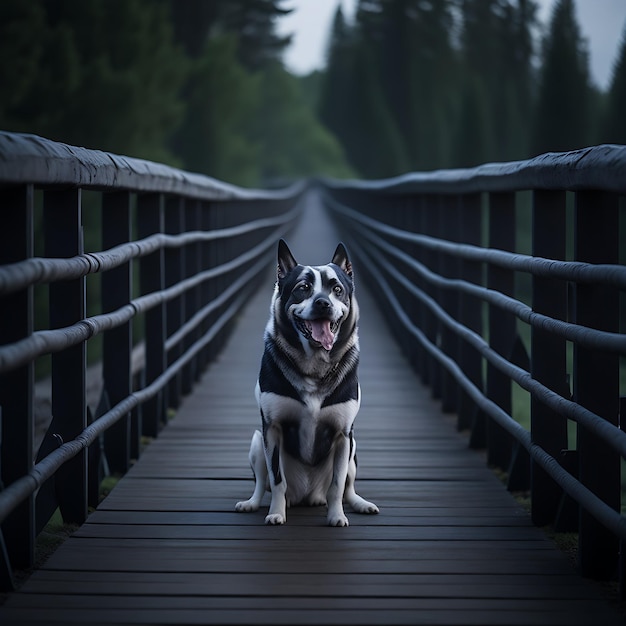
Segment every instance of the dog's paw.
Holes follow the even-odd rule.
[[[266,516],[265,521],[266,525],[280,525],[285,524],[286,520],[284,516],[278,513],[276,514],[270,514]]]
[[[354,511],[360,514],[378,514],[379,510],[377,506],[373,503],[366,500],[357,495],[348,502],[353,510]]]
[[[345,514],[341,513],[336,515],[328,515],[327,522],[329,526],[338,527],[345,527],[349,526],[349,521]]]
[[[246,501],[242,501],[238,502],[235,506],[235,512],[250,512],[257,511],[259,507],[259,504],[252,500],[248,500]]]

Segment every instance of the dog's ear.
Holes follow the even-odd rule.
[[[352,278],[353,274],[352,265],[348,257],[347,251],[343,243],[339,243],[336,249],[333,257],[331,262],[340,267],[346,274]]]
[[[282,279],[298,264],[286,243],[283,239],[280,239],[278,246],[278,266],[277,275],[279,279]]]

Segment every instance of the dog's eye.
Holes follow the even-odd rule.
[[[308,292],[311,290],[311,286],[310,283],[306,282],[303,282],[298,285],[298,289],[304,292]]]
[[[333,289],[334,292],[336,296],[340,296],[343,292],[343,290],[341,286],[339,285],[335,285]]]

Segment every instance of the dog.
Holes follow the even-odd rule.
[[[359,312],[354,293],[353,270],[344,245],[339,243],[330,263],[324,266],[303,266],[296,261],[285,241],[281,239],[278,245],[278,264],[277,277],[264,336],[265,345],[255,394],[261,413],[262,431],[255,431],[250,448],[249,459],[255,478],[255,489],[249,500],[236,503],[236,512],[258,511],[265,490],[271,491],[271,503],[264,523],[274,525],[285,524],[287,507],[299,505],[327,506],[327,521],[330,526],[349,526],[343,507],[343,498],[356,513],[378,514],[378,507],[357,494],[355,488],[357,466],[354,421],[360,406],[360,388],[357,375],[359,357],[358,322]]]

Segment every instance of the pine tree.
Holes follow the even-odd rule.
[[[312,109],[307,105],[297,79],[286,71],[279,62],[275,62],[263,70],[260,76],[262,87],[259,91],[259,102],[255,117],[255,136],[259,149],[259,162],[261,181],[265,184],[274,185],[304,176],[323,175],[338,177],[355,176],[347,166],[340,144],[321,124],[315,117]]]
[[[394,124],[400,136],[410,169],[430,169],[445,165],[448,157],[449,131],[454,113],[454,85],[456,81],[456,62],[450,36],[453,30],[452,5],[451,0],[438,0],[431,2],[416,2],[412,0],[368,0],[360,3],[357,14],[361,37],[377,60],[380,87]]]
[[[530,133],[532,122],[533,85],[532,66],[533,55],[532,30],[536,23],[537,3],[531,0],[463,0],[461,8],[463,18],[461,35],[462,57],[465,71],[483,86],[469,86],[470,90],[480,89],[484,92],[483,104],[486,108],[480,118],[492,128],[485,127],[485,132],[493,138],[488,160],[508,160],[527,157],[529,149],[527,138]],[[469,148],[461,148],[467,160]]]
[[[544,41],[537,108],[535,114],[533,149],[534,155],[550,151],[564,151],[584,147],[590,143],[591,113],[591,92],[589,74],[587,45],[581,34],[575,15],[575,8],[573,0],[558,0],[554,8],[547,37]]]
[[[352,117],[350,128],[352,135],[350,144],[345,148],[351,164],[367,178],[384,178],[404,173],[410,169],[409,162],[402,137],[390,112],[380,87],[376,59],[367,45],[363,44],[357,49],[354,64],[354,74],[355,84]]]
[[[237,58],[246,69],[255,71],[267,66],[279,60],[284,49],[291,42],[291,36],[278,37],[275,28],[275,21],[281,17],[290,13],[292,9],[285,9],[281,7],[285,0],[220,0],[219,19],[219,24],[224,30],[237,34],[238,39]]]
[[[173,157],[164,147],[167,137],[180,121],[183,109],[179,94],[186,70],[185,59],[174,45],[167,13],[162,3],[148,0],[110,0],[103,2],[76,0],[36,0],[26,3],[15,0],[5,0],[2,4],[3,17],[0,47],[4,59],[19,59],[16,66],[24,69],[23,75],[5,67],[2,74],[7,83],[2,90],[6,108],[0,105],[1,115],[4,129],[36,133],[52,139],[140,157],[173,162]],[[23,20],[27,11],[30,19]]]
[[[354,96],[356,86],[354,71],[355,50],[354,45],[354,33],[346,22],[340,4],[336,11],[330,36],[327,57],[327,66],[321,81],[318,109],[319,118],[326,128],[335,135],[343,146],[348,158],[354,163],[351,158],[354,135],[353,120],[354,107],[357,106]]]
[[[489,105],[484,83],[479,76],[471,74],[465,78],[461,100],[462,104],[455,137],[456,141],[456,147],[453,164],[454,167],[473,167],[494,160],[494,141],[492,120],[488,117]]]
[[[32,2],[22,2],[18,0],[6,0],[0,4],[0,94],[0,128],[24,130],[21,109],[28,101],[28,96],[37,82],[44,52],[43,42],[46,30],[46,16],[41,0],[32,0]]]
[[[613,143],[626,144],[626,32],[626,25],[625,23],[620,47],[613,70],[611,83],[607,96],[607,105],[602,136],[602,142]]]
[[[290,13],[291,9],[280,7],[286,0],[166,0],[169,4],[177,41],[183,45],[190,58],[198,58],[204,54],[206,43],[212,37],[227,33],[235,35],[237,43],[237,59],[246,70],[256,71],[279,59],[284,49],[290,42],[291,36],[278,36],[275,30],[275,23],[277,19]]]
[[[258,100],[259,81],[242,67],[236,58],[237,40],[233,34],[222,34],[208,40],[205,44],[203,56],[195,60],[187,88],[187,114],[176,134],[173,146],[185,169],[202,173],[239,185],[255,185],[259,179],[259,149],[252,137],[252,126]]]

